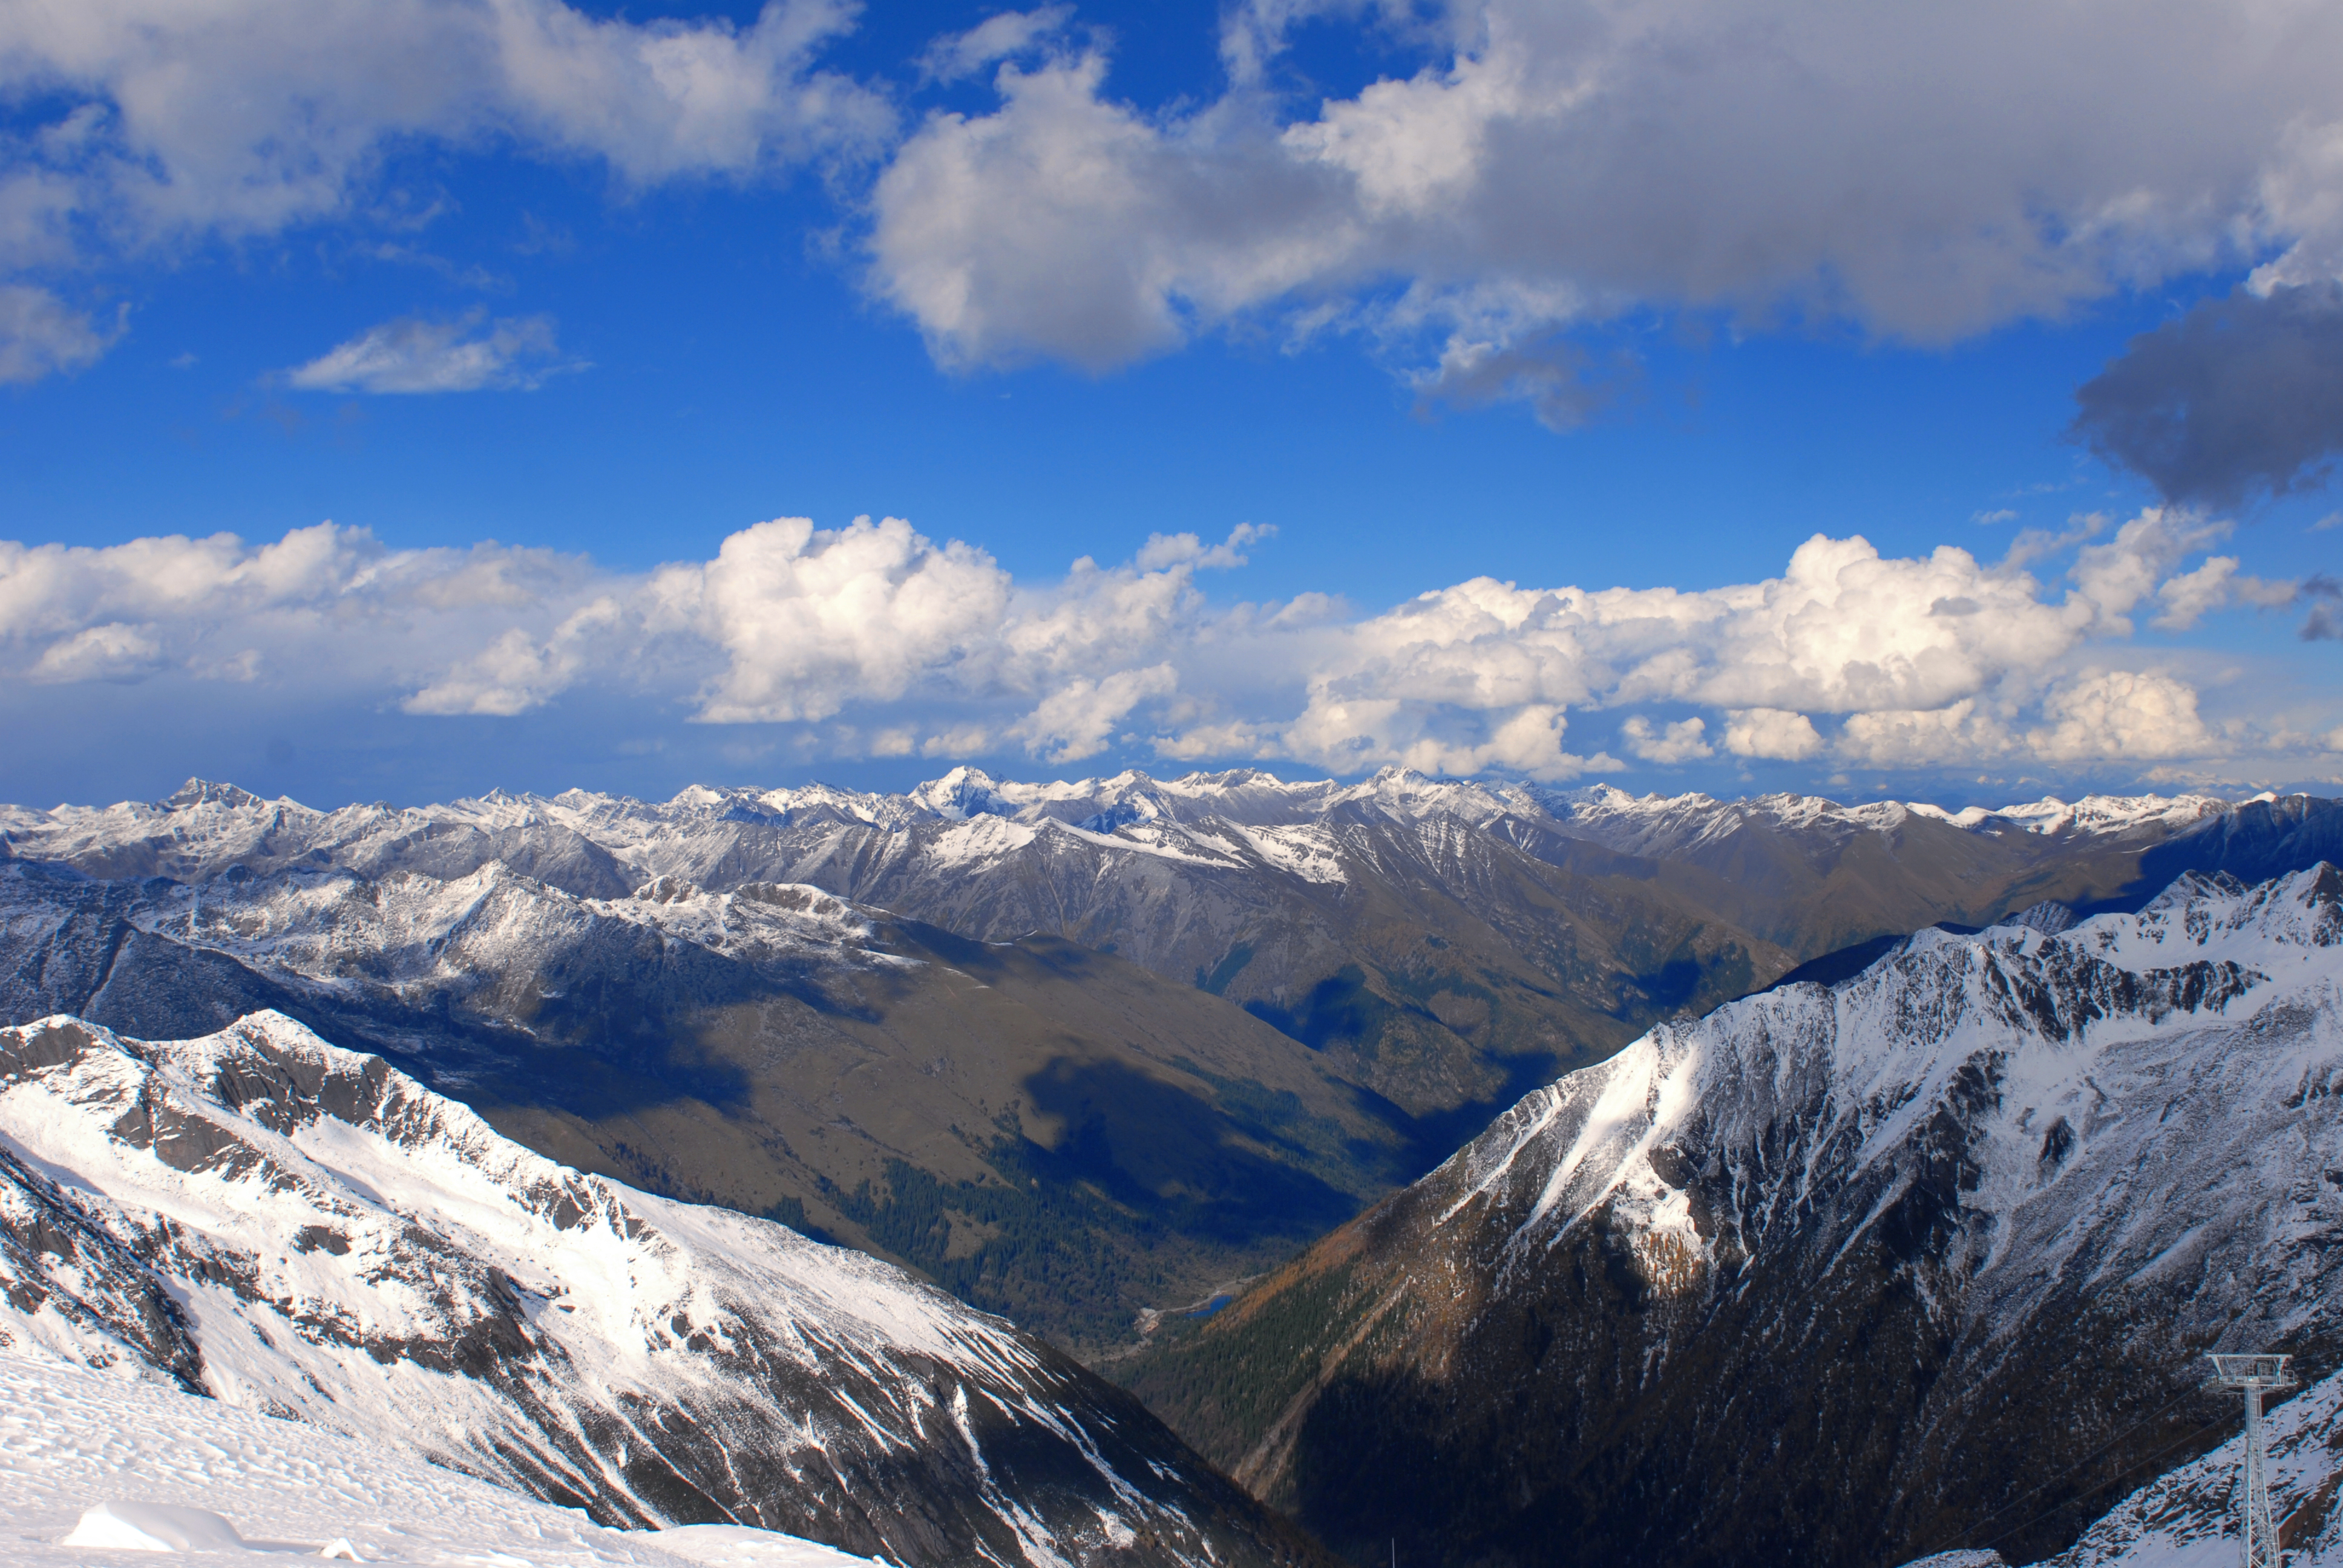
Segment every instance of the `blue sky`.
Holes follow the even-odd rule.
[[[2165,6],[2160,51],[2115,6],[2075,7],[2054,38],[2017,10],[1924,35],[1844,6],[1348,5],[574,9],[548,0],[224,3],[203,28],[133,0],[0,22],[0,658],[12,730],[0,798],[34,804],[151,796],[197,772],[321,803],[578,785],[662,796],[689,781],[905,783],[965,759],[1021,776],[1237,764],[1350,774],[1393,763],[1667,790],[1796,788],[1966,800],[2074,789],[2329,784],[2343,769],[2325,581],[2343,538],[2321,467],[2343,441],[2335,264],[2343,248],[2338,33],[2288,6]],[[1801,555],[1814,535],[1873,548]]]

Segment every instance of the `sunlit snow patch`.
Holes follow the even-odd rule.
[[[183,1553],[245,1553],[248,1546],[227,1519],[207,1510],[159,1503],[112,1501],[99,1503],[85,1511],[72,1532],[62,1539],[61,1545],[99,1549]]]
[[[789,1537],[742,1531],[769,1542],[767,1555],[720,1557],[672,1549],[667,1536],[603,1529],[581,1516],[427,1462],[387,1445],[224,1405],[162,1383],[104,1375],[43,1356],[0,1350],[0,1568],[95,1568],[161,1553],[201,1558],[295,1557],[434,1565],[527,1563],[534,1568],[675,1568],[679,1562],[784,1564],[786,1568],[862,1568],[860,1560]]]

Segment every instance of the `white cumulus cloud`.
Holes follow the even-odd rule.
[[[1008,730],[1011,737],[1024,740],[1034,753],[1055,764],[1091,757],[1106,749],[1116,728],[1143,701],[1170,696],[1178,688],[1178,672],[1167,663],[1141,669],[1118,671],[1097,681],[1077,676],[1045,697],[1031,714]]]
[[[445,669],[452,653],[512,635],[518,624],[544,616],[591,578],[585,563],[544,551],[486,545],[468,549],[388,550],[366,531],[328,523],[290,531],[277,541],[255,547],[232,535],[147,537],[105,548],[0,542],[0,670],[36,682],[136,679],[176,669],[206,678],[254,682],[263,677],[365,700],[386,681],[421,684]]]
[[[51,189],[13,261],[72,213],[102,216],[144,236],[263,233],[345,210],[397,142],[426,138],[472,147],[502,137],[545,155],[597,156],[637,182],[686,175],[741,175],[842,147],[873,146],[893,123],[880,96],[811,64],[819,46],[850,27],[854,9],[841,0],[774,0],[745,28],[722,19],[602,20],[557,0],[395,0],[362,5],[251,0],[170,7],[145,0],[78,0],[0,8],[0,88],[61,105],[47,132],[26,147],[23,166]]]
[[[2057,763],[2110,759],[2150,759],[2207,756],[2222,749],[2198,718],[2198,694],[2184,680],[2156,671],[2108,670],[2087,675],[2057,685],[2042,702],[2045,723],[2026,738],[2032,752]]]
[[[1039,355],[1098,367],[1160,351],[1245,311],[1313,317],[1332,299],[1369,300],[1364,320],[1446,336],[1433,353],[1463,395],[1525,397],[1567,424],[1581,396],[1566,362],[1523,350],[1551,327],[1639,306],[1721,310],[1758,325],[1783,314],[1842,318],[1881,337],[1941,342],[2215,264],[2282,254],[2263,284],[2343,269],[2343,13],[2276,0],[2089,0],[2047,7],[2013,0],[1919,9],[1829,0],[1556,4],[1550,0],[1445,0],[1406,9],[1253,0],[1224,14],[1225,93],[1153,115],[1115,99],[1094,49],[1003,70],[991,113],[932,115],[903,144],[875,190],[870,245],[875,290],[915,319],[944,363],[991,365]],[[1344,96],[1284,95],[1286,37],[1302,24],[1384,28],[1383,43],[1414,46],[1421,65]]]
[[[1836,753],[1846,760],[1887,769],[1916,768],[1950,762],[1966,763],[2002,759],[2011,751],[2016,740],[1988,706],[1976,698],[1966,698],[1935,710],[1884,710],[1851,715],[1843,725],[1836,745]]]
[[[548,636],[539,639],[520,628],[508,628],[484,648],[408,697],[400,706],[416,714],[514,716],[544,705],[568,689],[588,668],[598,636],[620,625],[623,613],[618,600],[605,594],[566,616]]]
[[[966,31],[936,38],[923,50],[918,64],[922,81],[958,81],[970,77],[999,62],[1030,53],[1063,32],[1075,13],[1071,5],[1057,4],[1025,11],[1001,12]]]
[[[27,675],[35,682],[57,683],[88,680],[136,680],[156,672],[161,664],[162,647],[155,638],[134,626],[109,623],[85,628],[46,647]]]
[[[647,587],[654,625],[692,632],[724,653],[724,673],[702,691],[698,717],[715,722],[789,721],[828,719],[851,699],[900,699],[917,678],[982,682],[985,667],[998,660],[997,644],[1012,590],[1010,578],[985,552],[957,542],[937,546],[900,519],[861,520],[842,530],[818,530],[808,518],[767,522],[729,537],[711,563],[661,568]]]
[[[1776,578],[1704,589],[1534,588],[1476,578],[1363,616],[1321,594],[1270,604],[1214,602],[1198,575],[1235,566],[1268,532],[1155,535],[1123,563],[1078,559],[1057,579],[1020,581],[983,549],[886,518],[823,529],[806,518],[778,518],[735,532],[712,558],[620,575],[576,558],[486,545],[468,550],[389,550],[365,531],[322,524],[256,547],[231,536],[146,538],[103,549],[0,543],[0,673],[32,687],[83,681],[199,680],[264,701],[284,692],[419,715],[518,716],[568,700],[582,713],[610,696],[662,708],[678,722],[781,729],[793,755],[962,755],[1013,749],[1056,764],[1117,750],[1179,760],[1292,759],[1349,774],[1393,763],[1450,775],[1499,770],[1556,782],[1623,768],[1718,762],[1923,769],[2009,761],[2056,769],[2293,755],[2343,717],[2306,709],[2274,728],[2248,715],[2213,721],[2178,656],[2120,657],[2139,607],[2197,619],[2292,586],[2243,587],[2233,558],[2203,554],[2221,531],[2154,510],[2112,528],[2096,519],[1987,563],[1949,546],[1916,558],[1885,557],[1861,538],[1807,539]],[[1628,760],[1570,744],[1573,724],[1599,713]]]
[[[601,17],[557,0],[224,0],[181,6],[145,0],[0,5],[0,94],[31,110],[0,161],[0,279],[330,221],[368,222],[387,163],[416,146],[599,161],[630,186],[679,179],[745,179],[821,161],[860,162],[880,154],[897,124],[886,95],[815,64],[820,49],[852,25],[852,0],[770,0],[753,20]],[[0,293],[0,379],[84,364],[104,349],[107,328],[52,312],[25,327],[26,296]]]
[[[1810,719],[1802,713],[1769,708],[1728,710],[1725,746],[1728,752],[1743,758],[1795,760],[1804,760],[1821,749],[1824,743]]]
[[[1647,761],[1665,765],[1714,756],[1714,748],[1704,739],[1705,721],[1696,717],[1656,727],[1641,714],[1629,717],[1621,727],[1622,742],[1630,754]]]

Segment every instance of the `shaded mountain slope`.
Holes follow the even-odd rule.
[[[2187,878],[2138,915],[2105,915],[2058,935],[2007,926],[1971,936],[1932,930],[1839,986],[1794,985],[1655,1030],[1615,1057],[1529,1096],[1447,1163],[1183,1333],[1176,1327],[1121,1375],[1194,1443],[1360,1563],[1381,1559],[1393,1537],[1414,1562],[1590,1565],[1646,1556],[1723,1565],[1789,1560],[1858,1568],[1953,1543],[2051,1477],[2028,1507],[2048,1513],[2001,1549],[2017,1562],[2062,1547],[2107,1503],[2102,1485],[2169,1447],[2175,1463],[2218,1402],[2198,1399],[2202,1351],[2282,1343],[2321,1376],[2343,1361],[2343,873],[2326,866],[2259,887]]]
[[[1903,934],[1944,921],[1979,928],[2042,900],[2096,906],[2140,882],[2143,855],[2174,839],[2217,828],[2231,813],[2227,803],[2199,797],[2092,799],[2075,809],[2053,800],[2002,811],[1948,814],[1931,807],[1886,801],[1850,808],[1815,797],[1775,795],[1727,802],[1699,795],[1636,799],[1614,789],[1547,795],[1565,831],[1666,867],[1686,896],[1734,925],[1805,960],[1885,934]],[[2159,890],[2183,869],[2235,869],[2255,880],[2314,863],[2323,856],[2234,868],[2218,851],[2166,870],[2147,894]]]
[[[2324,860],[2343,865],[2343,800],[2301,795],[2251,799],[2204,820],[2188,833],[2143,848],[2136,874],[2125,887],[2102,900],[2066,899],[2086,913],[2137,910],[2183,873],[2223,873],[2257,883]]]
[[[747,803],[729,799],[716,822],[687,831],[670,819],[630,850],[645,864],[718,886],[749,873],[809,884],[981,940],[1006,940],[1041,930],[1113,953],[1164,977],[1220,993],[1322,1052],[1342,1075],[1417,1115],[1445,1113],[1617,1048],[1643,1020],[1687,1006],[1710,1005],[1787,966],[1789,960],[1654,880],[1641,865],[1583,872],[1526,854],[1493,828],[1513,805],[1463,786],[1430,787],[1430,800],[1399,779],[1386,799],[1340,798],[1319,815],[1252,822],[1205,813],[1146,779],[1133,779],[1082,821],[1068,821],[1069,802],[1046,802],[1012,817],[982,810],[969,816],[840,819],[827,804],[808,821],[793,809],[754,821]],[[1238,802],[1252,819],[1267,818],[1267,784],[1251,779]]]

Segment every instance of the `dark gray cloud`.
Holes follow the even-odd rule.
[[[2102,457],[2150,480],[2169,500],[2233,507],[2257,493],[2282,494],[2322,485],[2343,442],[2343,285],[2321,283],[2274,289],[2265,297],[2244,292],[2201,303],[2177,319],[2132,339],[2126,352],[2076,393],[2079,409],[2070,432]]]
[[[2298,600],[2311,600],[2311,608],[2299,634],[2303,641],[2343,640],[2343,615],[2338,615],[2338,601],[2343,601],[2343,585],[2322,572],[2304,580],[2298,589]]]
[[[1632,353],[1623,350],[1601,358],[1556,335],[1547,335],[1520,347],[1502,348],[1483,345],[1452,347],[1436,370],[1417,380],[1419,414],[1439,402],[1468,408],[1504,402],[1528,402],[1541,424],[1558,433],[1578,427],[1634,399],[1643,387],[1644,367]]]

